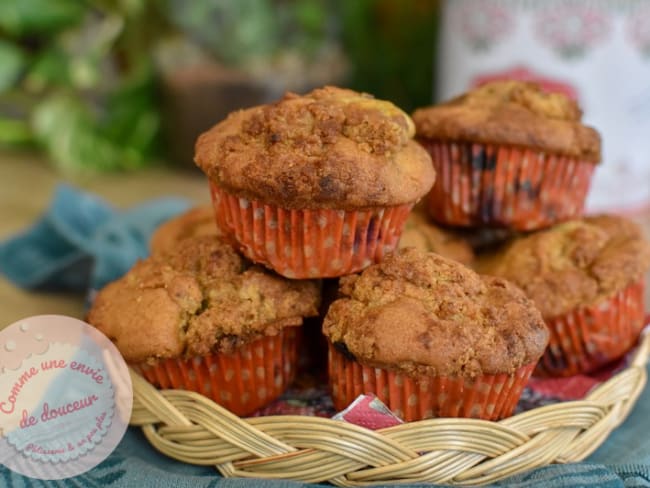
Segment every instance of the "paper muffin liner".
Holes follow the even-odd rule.
[[[396,248],[406,220],[413,204],[355,211],[324,209],[303,210],[299,209],[285,209],[232,195],[211,182],[211,190],[217,222],[223,233],[231,238],[243,254],[253,261],[266,265],[285,277],[299,279],[336,277],[357,272],[382,259],[384,255]]]
[[[530,149],[486,144],[441,142],[422,139],[422,144],[431,155],[438,178],[427,198],[427,207],[431,217],[440,223],[457,226],[473,226],[480,225],[510,228],[523,231],[543,228],[556,223],[581,216],[594,169],[595,163],[564,156],[550,154]]]
[[[330,344],[329,349],[329,379],[334,405],[337,410],[343,410],[360,395],[373,393],[399,417],[406,421],[412,421],[435,417],[468,417],[489,420],[498,420],[512,415],[524,388],[535,366],[535,363],[524,365],[511,374],[483,375],[473,379],[458,377],[428,377],[414,378],[387,369],[365,366],[347,357]]]
[[[593,306],[579,308],[561,316],[546,320],[550,333],[549,344],[536,369],[535,375],[544,376],[569,376],[582,373],[590,373],[621,357],[635,344],[644,325],[644,280],[631,284],[611,297]]]
[[[131,366],[153,385],[163,389],[183,389],[197,392],[213,400],[237,415],[246,416],[265,406],[282,394],[294,379],[297,360],[296,331],[291,328],[285,328],[274,336],[267,336],[245,345],[231,354],[218,353],[190,358],[175,358],[159,360],[156,364],[139,363]]]

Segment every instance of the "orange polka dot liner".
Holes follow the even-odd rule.
[[[644,280],[629,285],[612,296],[591,306],[579,308],[570,312],[546,321],[550,333],[548,345],[535,371],[536,376],[554,377],[559,376],[571,376],[584,373],[592,373],[625,355],[635,344],[645,324]]]
[[[490,420],[498,420],[512,415],[537,362],[522,366],[512,374],[485,375],[474,378],[432,376],[413,378],[395,371],[362,365],[347,356],[330,343],[329,348],[329,381],[334,405],[337,410],[343,410],[360,395],[372,393],[380,399],[395,415],[408,422],[437,417],[463,417]]]
[[[246,416],[267,405],[284,393],[294,378],[297,364],[297,331],[290,326],[279,331],[277,335],[263,337],[241,347],[231,354],[219,353],[188,358],[178,358],[162,359],[153,364],[147,363],[139,363],[131,366],[154,386],[164,389],[179,389],[197,392],[209,398],[239,416]]]
[[[287,278],[304,279],[337,277],[357,272],[381,260],[383,256],[396,248],[407,218],[413,204],[360,210],[312,209],[286,209],[233,195],[225,191],[214,182],[210,182],[212,198],[218,225],[222,231],[243,254],[254,262],[261,263]]]
[[[531,149],[486,144],[441,142],[423,139],[419,141],[430,154],[437,174],[436,182],[426,199],[429,213],[433,219],[440,223],[455,226],[477,226],[506,227],[523,231],[529,231],[547,227],[555,223],[581,217],[585,201],[595,167],[595,163],[559,155],[549,154]]]

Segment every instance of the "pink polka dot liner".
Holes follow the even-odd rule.
[[[261,263],[287,278],[302,279],[336,277],[357,272],[381,260],[384,255],[396,248],[412,204],[353,211],[328,209],[285,209],[232,195],[210,181],[217,223],[225,235],[230,237],[243,254],[254,262]]]
[[[482,225],[511,228],[524,231],[536,230],[563,221],[581,217],[585,201],[595,167],[594,163],[573,158],[549,154],[530,149],[486,144],[441,142],[430,140],[419,141],[430,153],[437,175],[436,182],[427,198],[428,210],[433,219],[440,223],[456,226],[473,226]]]
[[[198,392],[226,408],[238,416],[246,416],[267,405],[281,395],[294,379],[297,359],[296,329],[284,328],[275,336],[267,336],[245,345],[232,354],[217,353],[200,357],[163,359],[154,364],[142,363],[131,366],[155,386],[164,389],[180,389]]]
[[[534,363],[522,366],[512,374],[483,375],[470,381],[461,377],[430,377],[414,378],[386,369],[364,366],[353,360],[349,359],[329,344],[329,379],[334,405],[337,410],[343,410],[360,395],[373,393],[397,416],[407,422],[436,417],[465,417],[489,420],[497,420],[511,416],[536,364]]]
[[[536,376],[570,376],[593,372],[623,356],[636,342],[645,324],[644,289],[644,280],[629,285],[612,296],[588,307],[583,307],[546,321],[550,334],[549,343],[535,371]]]

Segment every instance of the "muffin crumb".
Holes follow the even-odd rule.
[[[196,144],[195,161],[210,179],[232,194],[252,200],[258,200],[285,208],[323,208],[354,209],[381,206],[394,206],[416,201],[425,195],[433,184],[435,176],[429,154],[412,139],[416,130],[409,116],[389,102],[375,99],[369,95],[334,87],[323,87],[302,96],[289,93],[277,102],[235,112],[200,136]]]
[[[650,245],[643,235],[638,225],[631,221],[618,216],[601,215],[563,223],[549,229],[516,239],[496,251],[480,256],[477,265],[479,271],[508,279],[522,288],[533,301],[547,319],[557,317],[577,307],[588,306],[608,297],[642,277],[650,266]]]
[[[474,254],[471,245],[457,233],[439,226],[430,221],[425,212],[422,208],[416,207],[409,215],[399,241],[399,247],[414,247],[419,250],[425,252],[433,252],[467,265],[471,264],[474,258]]]
[[[214,236],[201,236],[180,241],[176,247],[140,262],[122,278],[108,285],[100,291],[89,313],[88,321],[113,340],[127,361],[134,362],[181,356],[186,357],[218,352],[230,352],[242,345],[264,336],[275,335],[281,328],[301,325],[303,317],[317,315],[320,298],[319,285],[312,281],[292,281],[282,278],[259,266],[253,265],[235,252],[234,249]]]
[[[546,93],[535,83],[509,80],[490,82],[439,105],[418,109],[413,114],[418,138],[422,139],[519,146],[534,148],[552,154],[559,154],[595,163],[599,162],[601,157],[600,136],[596,130],[581,123],[581,111],[575,101],[560,93]]]
[[[478,275],[460,264],[433,253],[423,253],[413,248],[405,248],[387,256],[381,263],[371,266],[360,274],[342,278],[340,282],[340,298],[331,305],[323,323],[323,331],[333,344],[343,343],[351,355],[364,365],[398,370],[412,376],[454,376],[475,377],[484,374],[512,373],[522,366],[538,360],[548,342],[548,332],[541,316],[532,303],[517,287],[503,279]]]

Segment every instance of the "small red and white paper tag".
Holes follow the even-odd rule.
[[[516,413],[518,413],[551,403],[583,399],[594,388],[612,377],[630,364],[636,351],[635,347],[626,356],[596,372],[564,378],[531,378],[521,397]],[[341,420],[373,430],[390,427],[404,423],[388,407],[372,394],[366,394],[358,397],[344,410],[331,417],[336,420]],[[641,338],[650,333],[650,315],[646,319],[646,325],[640,335]]]
[[[371,394],[359,395],[345,410],[344,410],[331,417],[335,420],[342,420],[372,430],[376,430],[394,426],[404,423],[388,407],[375,396]]]

